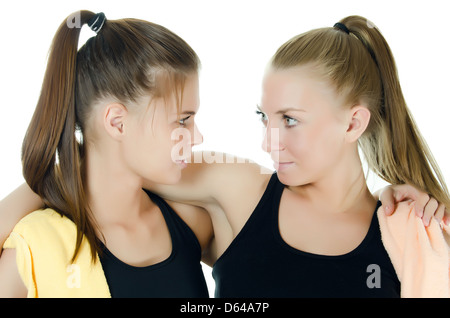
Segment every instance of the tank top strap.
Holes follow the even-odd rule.
[[[157,195],[149,191],[145,190],[150,198],[159,208],[164,217],[167,226],[172,240],[172,248],[177,251],[180,247],[188,245],[192,248],[198,249],[198,253],[202,254],[201,253],[201,247],[196,236],[189,226],[181,218],[172,208],[166,201]]]
[[[285,185],[280,182],[275,171],[271,177],[267,185],[266,189],[261,198],[247,222],[241,232],[246,232],[250,228],[263,229],[270,230],[273,218],[274,211],[277,212],[279,207],[281,198]]]
[[[278,211],[281,199],[282,194],[285,187],[286,186],[279,181],[276,171],[272,175],[264,193],[260,201],[254,211],[258,215],[264,215],[264,219],[268,216],[273,214],[273,211]]]
[[[271,200],[272,204],[272,210],[274,210],[278,211],[279,209],[282,194],[285,188],[285,184],[281,183],[276,172],[272,176],[273,181],[271,180],[273,183],[273,187]]]

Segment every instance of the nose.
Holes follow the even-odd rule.
[[[198,128],[197,124],[194,124],[193,135],[192,141],[191,142],[191,146],[199,145],[203,143],[203,136]]]
[[[279,128],[274,128],[267,126],[268,127],[264,127],[264,136],[262,144],[262,148],[265,152],[270,153],[274,151],[279,151],[283,148],[280,143],[280,135]]]

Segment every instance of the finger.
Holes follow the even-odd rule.
[[[424,211],[422,219],[425,226],[428,226],[430,223],[431,218],[435,215],[436,211],[438,210],[439,204],[436,199],[435,199],[431,197],[429,201],[427,203],[424,208]]]
[[[417,216],[422,218],[424,213],[424,209],[430,198],[429,195],[423,192],[408,184],[404,184],[402,185],[397,185],[392,187],[394,191],[394,196],[397,203],[399,202],[406,201],[407,199],[415,201],[414,209]]]
[[[439,224],[442,221],[445,213],[445,205],[441,203],[440,203],[437,210],[434,215],[434,217],[437,221]]]
[[[445,208],[443,219],[444,223],[447,225],[449,225],[450,223],[450,213],[449,209]]]
[[[386,187],[381,191],[380,196],[380,200],[384,209],[385,214],[389,216],[393,213],[394,209],[394,205],[395,201],[394,196],[394,190],[390,187]]]
[[[415,200],[415,211],[417,216],[422,218],[424,216],[425,210],[425,209],[431,198],[428,194],[421,192],[418,193]],[[437,206],[434,208],[437,209]],[[435,211],[434,209],[433,213],[434,215],[434,211]]]
[[[417,201],[418,199],[423,193],[414,187],[408,184],[404,184],[400,185],[394,185],[390,187],[394,190],[394,195],[397,202],[405,201],[407,199],[414,201]]]

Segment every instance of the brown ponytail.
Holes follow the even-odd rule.
[[[341,20],[337,26],[309,31],[293,38],[280,47],[272,60],[272,67],[277,68],[287,68],[309,63],[315,65],[320,74],[334,85],[338,93],[345,94],[349,106],[363,102],[371,112],[371,120],[366,131],[359,141],[359,145],[364,154],[370,168],[381,178],[392,184],[408,183],[426,192],[450,209],[450,196],[442,175],[426,143],[422,137],[410,113],[403,96],[394,59],[388,44],[377,28],[367,19],[357,16],[351,16]],[[338,26],[344,25],[346,30]]]
[[[196,54],[182,39],[163,27],[146,21],[131,19],[106,21],[97,35],[89,39],[77,53],[79,35],[82,26],[96,15],[91,11],[79,11],[68,17],[60,26],[53,40],[40,96],[33,116],[24,139],[22,149],[23,173],[26,181],[33,191],[40,195],[46,206],[53,209],[72,220],[77,226],[77,239],[72,261],[76,259],[84,235],[90,244],[93,262],[100,250],[96,223],[88,204],[84,183],[84,141],[93,103],[100,98],[108,96],[123,102],[132,101],[144,94],[152,94],[157,97],[178,92],[182,87],[185,78],[189,73],[197,72],[200,63]],[[82,134],[81,142],[77,141],[76,130]],[[77,25],[68,24],[74,17]],[[170,81],[161,81],[161,76]]]
[[[89,237],[95,237],[95,231],[88,219],[88,206],[82,183],[79,146],[75,136],[76,120],[75,103],[76,64],[78,43],[81,27],[75,27],[69,28],[64,21],[56,33],[51,47],[46,71],[39,99],[33,116],[23,141],[22,152],[23,173],[24,177],[31,189],[39,195],[47,206],[72,219],[79,227],[73,261],[80,247],[84,232]],[[79,16],[81,25],[85,24],[95,14],[87,11],[81,11]],[[97,247],[95,241],[91,246],[92,252],[96,251]]]

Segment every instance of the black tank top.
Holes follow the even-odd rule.
[[[171,236],[172,244],[172,251],[169,257],[165,260],[159,263],[145,267],[137,267],[131,266],[119,260],[103,245],[103,252],[100,259],[112,297],[161,297],[172,298],[176,297],[186,298],[209,297],[206,283],[201,265],[201,247],[195,235],[187,225],[174,211],[165,201],[153,193],[147,192],[152,201],[159,207],[163,215]]]
[[[319,255],[300,251],[290,246],[282,239],[278,225],[278,214],[280,201],[284,186],[279,180],[275,172],[271,178],[263,196],[252,214],[240,232],[223,254],[213,266],[213,275],[216,284],[215,297],[381,297],[400,297],[400,285],[389,257],[381,241],[381,235],[376,214],[375,212],[368,232],[359,246],[347,254],[336,256]]]

